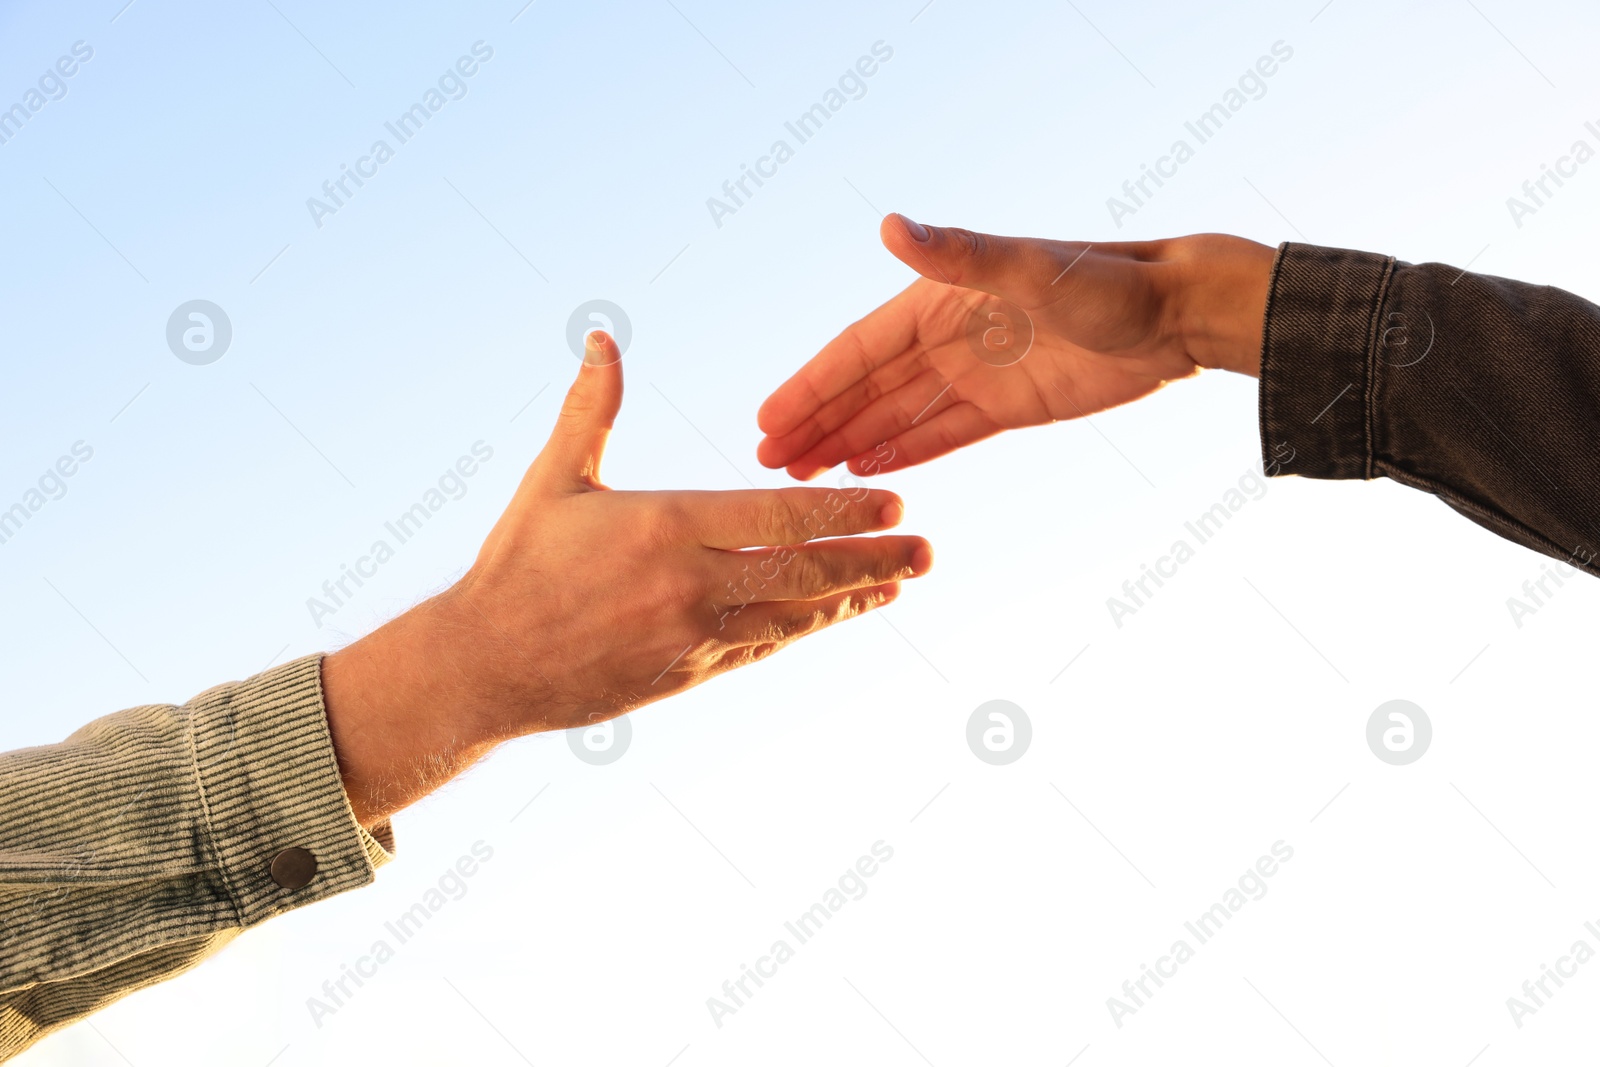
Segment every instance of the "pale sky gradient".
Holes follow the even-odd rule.
[[[0,551],[1,748],[54,742],[96,715],[194,692],[354,638],[448,583],[466,565],[545,436],[576,361],[564,342],[569,314],[585,300],[612,300],[629,315],[628,397],[606,461],[607,481],[626,488],[781,486],[754,461],[759,401],[829,338],[911,280],[876,241],[880,212],[995,232],[1105,241],[1213,230],[1382,251],[1600,294],[1593,254],[1600,163],[1589,164],[1519,229],[1505,202],[1600,120],[1594,7],[1573,2],[973,3],[726,4],[708,0],[362,5],[0,4],[0,108],[20,99],[79,40],[94,54],[0,151],[1,509],[82,440],[94,454]],[[1212,374],[1093,420],[1011,435],[887,480],[939,554],[935,570],[890,608],[633,718],[632,747],[609,767],[580,763],[561,735],[520,742],[397,821],[401,858],[373,886],[254,930],[198,972],[125,1001],[17,1061],[48,1065],[545,1063],[715,1064],[836,1062],[1081,1064],[1316,1061],[1466,1064],[1569,1061],[1600,1006],[1600,975],[1581,974],[1519,1031],[1503,1003],[1596,919],[1600,870],[1592,854],[1595,584],[1573,581],[1519,629],[1505,606],[1544,562],[1400,486],[1276,480],[1120,629],[1105,602],[1259,461],[1254,382]],[[1105,1003],[1280,839],[1295,855],[1226,930],[1119,1030]],[[828,927],[719,1030],[704,1004],[880,839],[895,855]],[[316,1027],[305,1003],[480,840],[494,859],[346,1008]],[[335,617],[315,626],[305,603],[480,440],[494,457]],[[1105,204],[1281,40],[1294,55],[1121,229]],[[481,40],[493,57],[319,229],[305,204]],[[720,227],[705,204],[880,41],[894,54]],[[1417,701],[1433,719],[1433,750],[1411,767],[1384,766],[1365,747],[1367,716],[1394,697]],[[1033,747],[1014,765],[985,766],[965,746],[972,709],[1003,697],[1028,711]],[[221,305],[234,333],[221,360],[194,367],[166,347],[168,315],[193,298]]]

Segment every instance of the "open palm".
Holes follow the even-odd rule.
[[[919,464],[1004,430],[1085,416],[1146,396],[1169,381],[1190,376],[1198,369],[1183,349],[1166,300],[1168,278],[1177,265],[1154,254],[1159,245],[1107,245],[995,237],[946,228],[926,229],[892,214],[881,226],[885,246],[924,276],[835,338],[763,404],[757,418],[765,437],[757,450],[760,462],[806,480],[845,460],[856,474],[873,474]]]

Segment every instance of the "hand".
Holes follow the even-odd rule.
[[[362,823],[374,823],[432,790],[500,742],[527,733],[595,724],[689,688],[726,671],[758,661],[791,641],[894,600],[901,580],[928,572],[932,548],[919,536],[847,537],[895,526],[904,512],[898,496],[879,490],[782,489],[723,492],[626,492],[610,490],[598,480],[601,455],[622,399],[621,359],[613,339],[596,331],[551,436],[465,576],[452,588],[323,661],[329,721],[351,803]]]
[[[1140,398],[1211,365],[1255,374],[1274,250],[1239,238],[1211,235],[1148,243],[1105,244],[997,237],[957,229],[926,227],[894,214],[882,223],[881,238],[891,252],[924,277],[847,329],[767,399],[758,413],[760,462],[804,481],[845,460],[856,474],[876,474],[925,462],[1004,430],[1086,416]]]

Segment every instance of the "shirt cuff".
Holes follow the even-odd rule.
[[[1373,478],[1374,364],[1381,329],[1380,310],[1394,270],[1394,258],[1369,253],[1286,242],[1280,246],[1272,272],[1262,340],[1259,393],[1260,428],[1264,468],[1269,475],[1290,474],[1326,479]]]
[[[393,858],[394,840],[387,821],[368,832],[357,823],[345,792],[327,723],[321,681],[321,654],[289,662],[242,682],[210,689],[188,702],[203,814],[220,871],[243,928],[252,926],[285,912],[373,882],[375,869]]]

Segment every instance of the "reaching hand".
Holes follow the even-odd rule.
[[[599,462],[622,399],[620,355],[612,338],[596,331],[550,438],[461,582],[323,662],[329,720],[351,802],[362,822],[375,822],[436,787],[495,744],[526,733],[596,724],[763,658],[794,640],[892,601],[902,580],[927,573],[932,551],[925,539],[909,536],[849,537],[898,525],[904,508],[896,494],[858,487],[710,492],[611,491],[599,481]]]
[[[1085,416],[1149,395],[1167,382],[1191,376],[1202,366],[1224,366],[1253,374],[1249,360],[1258,345],[1273,251],[1249,241],[1216,235],[1137,244],[1102,244],[988,236],[964,230],[926,227],[894,214],[882,223],[881,237],[888,250],[924,277],[843,332],[767,399],[758,413],[760,462],[805,481],[845,460],[856,474],[874,474],[919,464],[1004,430]]]

